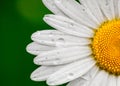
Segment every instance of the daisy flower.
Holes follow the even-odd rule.
[[[48,30],[38,31],[34,33],[33,34],[31,38],[34,42],[30,43],[27,47],[27,51],[32,54],[37,55],[34,59],[34,63],[41,66],[37,69],[31,74],[31,79],[35,81],[45,81],[46,79],[47,84],[52,86],[59,85],[66,83],[68,83],[67,86],[120,86],[120,0],[80,0],[79,2],[75,0],[43,0],[43,2],[47,8],[53,12],[53,14],[49,14],[45,15],[44,20],[46,23],[56,29],[57,30]]]

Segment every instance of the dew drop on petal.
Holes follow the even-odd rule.
[[[72,79],[74,75],[73,73],[69,73],[68,75],[68,79]]]
[[[56,46],[59,47],[60,47],[64,46],[65,42],[66,41],[62,38],[59,38],[56,42]]]
[[[53,33],[52,32],[47,36],[52,37],[53,37]]]

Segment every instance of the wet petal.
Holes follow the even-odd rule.
[[[50,85],[59,85],[73,80],[83,75],[89,71],[95,64],[93,60],[94,59],[89,58],[87,59],[82,60],[75,62],[74,62],[62,68],[58,71],[53,74],[47,79],[47,83]]]
[[[60,9],[68,16],[72,19],[80,23],[81,25],[81,23],[89,27],[93,27],[92,28],[94,27],[95,28],[97,24],[95,23],[97,22],[92,21],[91,16],[90,17],[86,11],[88,10],[86,8],[80,5],[77,1],[73,0],[55,0],[55,3],[59,9]]]
[[[110,75],[109,74],[108,82],[106,86],[117,86],[117,80],[116,76]]]
[[[34,55],[38,55],[44,52],[50,51],[56,49],[56,47],[44,45],[38,44],[40,43],[33,42],[29,44],[26,49],[27,51],[28,52]]]
[[[87,8],[88,8],[93,15],[97,20],[99,23],[100,25],[103,21],[104,22],[105,19],[102,13],[99,5],[97,0],[80,0],[81,3]],[[93,6],[93,4],[94,4],[94,5]]]
[[[31,38],[32,38],[32,40],[41,44],[55,46],[66,46],[81,45],[87,45],[91,43],[90,39],[85,38],[81,38],[70,35],[68,35],[62,32],[55,30],[45,30],[41,31],[38,31],[34,33],[33,34]]]
[[[63,15],[64,17],[64,14],[55,4],[54,0],[42,0],[45,6],[51,11],[55,14],[59,15]]]
[[[44,81],[52,74],[62,68],[62,66],[42,66],[38,68],[31,74],[31,79],[35,81]]]
[[[66,17],[55,15],[46,15],[44,18],[44,19],[46,22],[47,23],[53,27],[65,33],[66,33],[76,36],[88,38],[94,37],[93,36],[94,33],[93,30],[81,24],[79,24],[72,20]]]
[[[117,79],[117,86],[120,86],[120,75]]]
[[[90,81],[92,82],[89,82],[90,86],[106,86],[106,85],[108,82],[107,83],[108,79],[108,74],[104,71],[99,71],[95,77]]]
[[[68,83],[67,86],[86,86],[87,84],[87,80],[81,78],[77,78],[79,79],[76,79]]]
[[[83,58],[87,58],[90,54],[91,55],[92,52],[90,48],[86,46],[73,46],[75,47],[70,47],[66,48],[56,49],[48,52],[42,53],[39,55],[34,59],[34,63],[40,65],[57,65],[69,63]]]

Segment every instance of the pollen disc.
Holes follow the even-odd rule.
[[[93,53],[95,61],[96,61],[97,65],[98,66],[102,69],[112,74],[119,75],[120,75],[120,20],[110,20],[112,21],[108,21],[104,23],[99,27],[95,33],[92,44]]]

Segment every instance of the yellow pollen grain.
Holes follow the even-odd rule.
[[[108,72],[112,74],[119,75],[120,75],[120,20],[110,20],[112,21],[108,21],[103,24],[99,27],[95,33],[95,37],[94,35],[92,46],[94,58],[96,61],[98,66],[102,69],[103,69]]]

